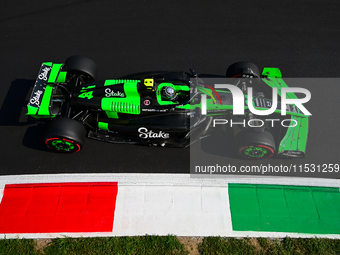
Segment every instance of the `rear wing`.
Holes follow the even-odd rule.
[[[50,62],[44,62],[42,64],[35,83],[31,96],[27,105],[27,111],[28,109],[27,115],[37,118],[52,118],[56,116],[51,113],[51,102],[53,91],[55,84],[61,82],[65,82],[66,76],[66,71],[62,71],[63,64],[57,64]]]

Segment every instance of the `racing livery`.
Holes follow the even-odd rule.
[[[102,81],[96,81],[96,64],[91,60],[82,56],[71,56],[63,63],[44,62],[41,66],[37,79],[27,106],[29,115],[35,118],[42,118],[51,119],[46,131],[45,142],[48,148],[58,152],[77,152],[81,150],[86,136],[93,139],[115,143],[141,144],[154,146],[187,147],[194,142],[206,137],[216,130],[217,123],[227,117],[236,123],[252,123],[247,126],[241,125],[236,135],[237,144],[235,148],[240,156],[247,159],[262,159],[274,156],[283,157],[304,157],[306,149],[309,116],[303,114],[295,104],[288,104],[286,108],[286,125],[279,126],[277,131],[271,124],[261,120],[269,117],[253,115],[246,103],[244,107],[245,113],[241,116],[234,116],[233,111],[234,96],[229,89],[216,89],[203,78],[197,75],[193,70],[189,72],[175,71],[162,71],[130,75],[119,79],[110,79]],[[259,84],[268,88],[277,88],[278,95],[281,96],[281,89],[287,87],[278,68],[265,68],[261,74],[255,65],[247,62],[238,62],[228,67],[225,79],[245,93],[248,87],[255,87],[260,88]],[[256,109],[269,109],[274,101],[261,92],[254,92],[250,101]],[[274,111],[275,119],[282,119],[280,101]],[[297,98],[294,93],[287,93],[287,98]],[[250,99],[246,93],[243,98],[247,104]]]

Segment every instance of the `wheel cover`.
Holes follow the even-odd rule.
[[[46,141],[46,145],[53,150],[60,152],[78,152],[80,149],[81,148],[79,144],[74,141],[69,140],[64,138],[51,138],[47,140]]]
[[[267,153],[268,153],[266,149],[262,147],[249,147],[251,148],[247,148],[244,152],[245,155],[252,158],[261,158],[265,157]]]
[[[272,157],[274,154],[274,150],[270,147],[263,145],[255,145],[251,146],[247,146],[242,148],[239,152],[239,154],[243,156],[244,158],[253,159],[263,159]]]
[[[57,149],[60,150],[68,151],[73,150],[75,146],[71,143],[67,141],[61,140],[54,140],[53,142],[52,140],[51,146],[52,146]]]

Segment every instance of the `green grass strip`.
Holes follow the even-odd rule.
[[[34,255],[41,254],[40,252],[36,251],[35,246],[35,241],[31,239],[2,239],[4,240],[0,240],[0,255],[16,255],[21,254],[30,255]]]
[[[131,255],[136,254],[187,254],[187,252],[175,236],[142,236],[138,237],[122,237],[100,238],[71,238],[53,239],[52,242],[44,251],[46,255],[52,254],[56,254],[60,255],[65,254],[69,255],[84,254],[121,254],[119,255],[127,254]]]
[[[321,254],[325,255],[332,254],[340,254],[340,240],[333,239],[303,238],[265,239],[267,238],[243,238],[239,239],[233,238],[211,237],[203,238],[203,242],[198,245],[198,249],[201,255],[222,254],[244,255],[276,254]]]
[[[180,254],[188,254],[188,252],[175,236],[136,236],[138,237],[82,238],[69,238],[53,239],[43,250],[37,250],[36,241],[31,239],[6,239],[0,240],[0,255],[10,255],[14,254],[37,255],[47,254],[51,255],[68,254],[73,255],[96,254]],[[340,254],[340,240],[334,239],[306,238],[288,238],[278,239],[256,238],[235,238],[213,237],[206,237],[197,247],[200,254],[204,255],[217,254],[245,254],[307,254]]]

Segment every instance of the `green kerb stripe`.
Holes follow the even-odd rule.
[[[340,195],[339,188],[323,187],[291,186],[276,185],[240,184],[229,184],[229,196],[233,230],[236,231],[256,231],[279,232],[290,232],[316,234],[340,234]]]

